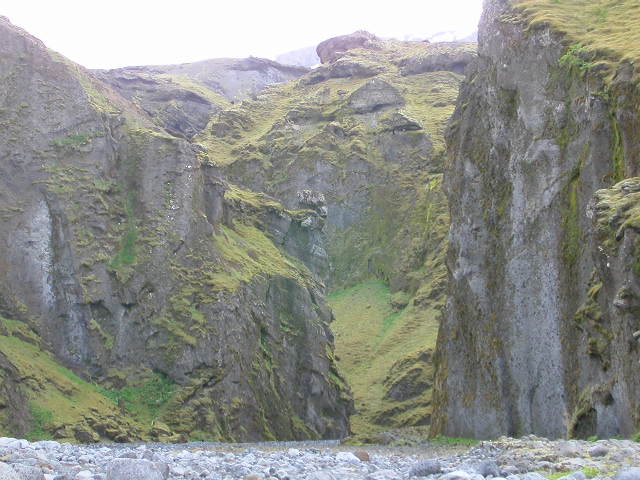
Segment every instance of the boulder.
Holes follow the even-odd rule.
[[[405,100],[396,88],[384,80],[380,79],[374,79],[369,81],[364,85],[353,92],[349,99],[349,107],[357,113],[369,113],[387,107],[404,105]]]

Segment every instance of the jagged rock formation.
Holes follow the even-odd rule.
[[[347,287],[354,294],[331,299],[339,314],[335,326],[340,337],[341,364],[359,396],[375,391],[374,398],[360,397],[360,414],[355,421],[355,428],[360,434],[375,426],[424,425],[430,422],[430,389],[395,388],[410,393],[384,396],[395,384],[391,380],[382,386],[393,363],[408,382],[418,374],[422,385],[430,385],[431,367],[424,367],[424,351],[434,347],[436,330],[445,291],[445,239],[448,226],[447,204],[441,189],[444,145],[443,132],[452,110],[462,76],[449,70],[455,59],[472,57],[474,45],[370,40],[367,48],[350,48],[337,59],[309,72],[297,81],[270,86],[262,94],[215,114],[206,128],[193,139],[207,150],[209,159],[233,182],[250,190],[265,192],[291,209],[304,205],[326,216],[326,244],[313,252],[321,262],[331,261],[331,269],[313,268],[333,291]],[[443,62],[432,61],[432,71],[402,74],[403,65],[436,56]],[[368,282],[377,278],[391,287],[391,291],[379,284]],[[342,308],[351,301],[353,308]]]
[[[202,148],[169,134],[156,124],[170,127],[165,108],[148,108],[176,95],[176,106],[195,127],[215,107],[213,100],[201,110],[192,106],[216,93],[205,93],[208,63],[176,67],[176,71],[203,84],[185,84],[173,77],[175,70],[101,72],[123,91],[124,97],[83,68],[50,51],[36,39],[0,17],[0,248],[0,365],[2,369],[0,428],[21,433],[31,424],[31,435],[92,441],[103,437],[120,441],[142,438],[196,438],[248,440],[276,438],[337,438],[348,433],[349,393],[333,361],[333,339],[327,324],[332,315],[323,298],[324,288],[310,269],[328,269],[327,261],[311,254],[321,246],[323,217],[309,207],[290,210],[263,194],[246,191],[226,182]],[[221,72],[221,77],[247,74],[251,84],[242,94],[254,93],[268,83],[297,75],[298,70],[252,59]],[[235,98],[241,91],[223,87],[221,92]],[[83,380],[61,365],[72,368]]]
[[[190,139],[206,126],[211,115],[232,103],[255,95],[269,84],[286,81],[297,78],[307,72],[306,68],[283,65],[269,60],[257,58],[245,59],[215,59],[179,65],[129,67],[111,70],[101,70],[94,72],[98,78],[109,84],[155,119],[158,124],[170,133]]]
[[[640,389],[639,350],[634,334],[640,327],[636,311],[638,288],[635,219],[637,178],[597,191],[638,172],[639,137],[637,52],[627,34],[637,31],[638,14],[632,2],[620,2],[613,8],[587,9],[579,2],[488,0],[480,26],[478,59],[468,71],[448,135],[449,163],[446,179],[452,221],[448,261],[450,276],[448,309],[439,334],[433,433],[481,438],[532,433],[552,437],[629,435],[638,429]]]

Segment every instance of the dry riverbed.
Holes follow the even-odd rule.
[[[367,446],[363,447],[342,446],[334,442],[275,443],[257,444],[108,444],[86,445],[65,444],[52,441],[31,442],[0,437],[0,480],[164,480],[168,479],[263,480],[394,480],[399,479],[468,480],[502,479],[511,480],[581,480],[605,478],[620,480],[640,480],[640,444],[628,440],[574,441],[551,441],[531,436],[520,439],[503,438],[470,446],[442,443],[427,443],[418,447]]]

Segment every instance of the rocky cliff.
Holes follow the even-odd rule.
[[[475,57],[475,44],[383,41],[364,31],[323,42],[318,48],[325,63],[294,81],[269,86],[260,95],[215,113],[206,128],[193,139],[205,149],[211,162],[233,182],[251,190],[265,192],[291,209],[302,202],[325,217],[326,244],[317,247],[306,261],[332,292],[330,301],[336,312],[337,353],[342,367],[354,390],[360,413],[354,420],[354,429],[361,434],[382,426],[429,425],[431,408],[431,359],[441,307],[444,303],[446,234],[448,227],[447,205],[441,188],[444,163],[444,129],[453,109],[464,66]]]
[[[576,1],[522,1],[488,0],[480,25],[478,58],[468,72],[448,134],[448,164],[445,182],[451,209],[450,249],[448,255],[450,295],[438,342],[433,433],[482,438],[533,433],[550,437],[629,435],[639,428],[640,373],[638,367],[638,285],[636,216],[638,179],[623,179],[637,175],[639,144],[637,45],[638,5],[630,1],[584,5]]]
[[[0,233],[0,365],[2,369],[0,420],[3,430],[39,437],[130,440],[140,438],[190,438],[239,440],[342,437],[348,432],[349,390],[335,368],[329,310],[323,299],[324,287],[309,268],[321,268],[317,259],[307,267],[303,262],[322,240],[323,217],[304,202],[286,208],[267,196],[238,188],[226,181],[205,150],[174,135],[166,111],[171,105],[185,118],[203,118],[218,106],[213,99],[240,93],[208,89],[196,72],[178,66],[180,78],[169,67],[159,73],[101,72],[100,77],[127,85],[120,94],[83,68],[48,50],[42,43],[2,18],[0,22]],[[251,59],[245,67],[253,71],[251,93],[284,77],[275,73],[257,74],[262,67],[289,74],[294,70]],[[175,94],[161,110],[147,107]],[[161,84],[151,93],[139,86]],[[197,121],[193,130],[181,132],[185,138],[198,131]],[[242,61],[226,71],[242,71]]]

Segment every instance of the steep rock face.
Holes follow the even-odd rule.
[[[596,190],[637,172],[637,85],[632,66],[617,57],[599,59],[597,26],[594,51],[580,45],[585,30],[571,30],[572,23],[561,19],[587,15],[576,2],[514,2],[494,0],[486,2],[480,28],[478,57],[464,82],[448,136],[449,162],[446,178],[452,225],[449,240],[450,298],[438,340],[433,434],[480,437],[534,433],[550,437],[628,435],[638,428],[638,396],[637,349],[630,334],[637,329],[637,320],[615,300],[628,289],[632,298],[636,280],[630,272],[627,241],[616,248],[617,261],[605,260],[588,207]],[[595,199],[602,204],[604,193]]]
[[[305,256],[322,241],[322,217],[310,208],[290,211],[272,199],[229,185],[209,163],[202,149],[165,133],[143,112],[85,70],[48,50],[38,41],[2,18],[0,22],[0,125],[0,314],[3,326],[0,341],[8,363],[4,391],[16,374],[38,380],[24,385],[29,407],[49,434],[86,441],[99,438],[122,439],[112,423],[130,424],[133,438],[148,438],[154,422],[161,419],[171,428],[164,434],[216,439],[255,440],[267,438],[335,438],[347,434],[350,398],[333,360],[333,339],[327,325],[332,316],[323,299],[323,287],[302,262],[288,254]],[[172,391],[154,406],[155,417],[137,416],[123,404],[119,421],[110,399],[120,395],[115,378],[127,385],[139,369],[167,379]],[[83,391],[95,413],[70,410],[64,419],[51,418],[64,408],[42,414],[52,399]],[[33,372],[60,368],[58,361],[85,377],[105,382],[116,390],[105,392],[67,372],[72,381],[49,379]],[[16,393],[2,400],[5,405],[16,405]],[[24,412],[16,409],[14,421],[23,424]],[[313,269],[329,266],[314,258]],[[58,424],[76,422],[72,429]]]

